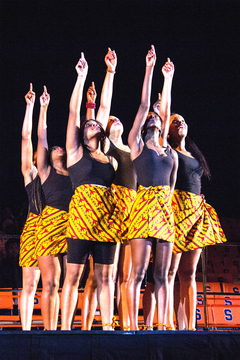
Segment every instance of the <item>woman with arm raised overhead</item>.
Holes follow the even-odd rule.
[[[132,257],[132,267],[128,290],[128,302],[130,317],[130,324],[131,330],[138,330],[138,311],[140,290],[140,286],[148,266],[151,249],[153,250],[154,266],[153,276],[155,281],[155,290],[158,314],[158,330],[164,330],[166,327],[166,318],[168,294],[168,284],[167,280],[171,257],[174,238],[173,214],[171,208],[171,194],[173,190],[176,177],[177,165],[177,161],[176,154],[167,146],[167,137],[169,124],[170,110],[170,104],[164,101],[160,103],[168,107],[164,111],[164,118],[162,119],[155,113],[149,113],[152,77],[156,59],[155,48],[152,46],[146,57],[146,68],[143,86],[141,103],[128,138],[129,146],[131,150],[131,156],[136,170],[139,187],[136,198],[131,211],[130,218],[129,238],[131,243]],[[170,75],[165,80],[165,86],[171,89],[172,78],[174,70],[173,64],[169,61],[163,66],[163,71]]]
[[[75,307],[78,296],[78,286],[88,255],[92,251],[94,263],[94,271],[97,282],[97,295],[101,313],[103,330],[112,330],[113,304],[114,289],[112,275],[113,264],[116,247],[116,243],[120,241],[120,225],[117,208],[117,203],[111,188],[117,166],[116,160],[104,154],[105,144],[105,132],[103,128],[109,116],[113,79],[115,72],[115,67],[112,60],[111,66],[107,64],[107,71],[103,87],[97,119],[89,119],[80,124],[80,110],[84,85],[88,70],[88,65],[83,53],[76,67],[78,77],[71,97],[67,133],[67,164],[75,193],[70,204],[68,231],[68,248],[67,271],[62,293],[62,330],[70,330],[73,319]],[[109,49],[107,56],[116,60],[116,54]]]

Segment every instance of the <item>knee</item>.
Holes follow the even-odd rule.
[[[58,279],[52,278],[48,279],[44,279],[42,280],[43,286],[43,290],[49,294],[50,295],[51,295],[55,294],[58,290],[59,286],[59,282]]]
[[[168,275],[168,279],[169,281],[173,281],[175,279],[177,271],[178,270],[174,268],[170,268],[172,269],[169,269]]]
[[[178,273],[180,281],[183,280],[194,281],[195,279],[196,273],[196,269],[193,269],[190,268],[186,269],[179,269]]]
[[[88,280],[88,285],[92,290],[93,288],[93,290],[97,288],[97,280],[94,274],[93,274],[89,276],[87,282]]]
[[[154,272],[153,276],[155,283],[159,283],[164,284],[162,283],[167,283],[168,277],[168,271],[165,270],[167,269],[156,269]]]

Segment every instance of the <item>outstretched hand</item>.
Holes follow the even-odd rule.
[[[174,70],[175,70],[173,62],[172,63],[168,57],[167,61],[162,68],[162,71],[164,78],[172,78],[174,74]]]
[[[94,83],[93,81],[92,84],[88,89],[87,94],[87,102],[90,103],[95,103],[95,102],[97,95]]]
[[[26,95],[25,94],[25,98],[27,105],[34,105],[35,101],[35,92],[33,92],[33,86],[31,82],[30,84],[30,89]]]
[[[46,86],[44,86],[44,90],[43,93],[40,98],[40,105],[44,107],[48,107],[50,100],[50,96],[47,92],[47,90]]]
[[[84,77],[84,76],[86,77],[88,70],[88,64],[84,56],[84,54],[85,53],[81,52],[81,57],[78,62],[75,68],[79,77]]]
[[[156,54],[155,49],[153,45],[151,45],[151,49],[149,50],[147,55],[146,58],[146,66],[149,67],[154,67],[156,62]]]
[[[153,108],[154,112],[158,114],[159,116],[160,110],[161,96],[160,92],[159,94],[158,92],[158,100],[154,103]]]
[[[117,56],[114,50],[111,50],[111,48],[108,48],[108,52],[105,57],[105,62],[107,66],[107,70],[114,72],[116,70],[117,60]]]

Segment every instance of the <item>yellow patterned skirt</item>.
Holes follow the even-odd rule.
[[[54,255],[67,252],[67,247],[66,232],[68,220],[68,213],[62,210],[57,209],[47,206],[43,210],[40,221],[38,224],[36,232],[37,241],[36,248],[36,252],[37,256],[45,256]]]
[[[69,238],[94,241],[107,242],[121,242],[121,217],[120,210],[117,205],[117,201],[111,189],[96,185],[87,185],[89,184],[77,187],[70,203],[69,210],[69,219],[67,231],[67,237]]]
[[[136,191],[132,189],[127,188],[123,186],[112,184],[111,188],[115,195],[117,201],[117,205],[119,208],[119,213],[121,216],[121,236],[122,242],[128,239],[128,230],[130,223],[130,212],[136,196]]]
[[[134,204],[133,204],[130,216],[129,239],[140,238],[138,239],[151,237],[170,242],[174,242],[174,223],[171,205],[171,194],[169,186],[160,186],[144,188],[143,186],[139,186]]]
[[[205,202],[203,196],[175,189],[172,200],[172,206],[174,215],[175,227],[175,239],[173,251],[175,253],[179,253],[185,251],[194,250],[209,245],[213,245],[217,243],[223,243],[227,240],[221,227],[218,216],[214,208]]]
[[[22,232],[20,239],[20,248],[19,261],[19,265],[23,267],[38,267],[38,264],[36,256],[36,230],[37,224],[39,221],[41,217],[41,215],[36,215],[30,212],[27,219]]]

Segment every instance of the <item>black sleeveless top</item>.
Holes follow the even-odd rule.
[[[193,193],[199,195],[201,194],[201,177],[203,172],[199,163],[195,158],[190,158],[192,157],[187,156],[176,150],[178,155],[179,164],[178,168],[177,179],[175,187],[176,189],[184,191]]]
[[[29,208],[29,212],[34,213],[32,214],[38,215],[40,214],[41,202],[40,204],[39,198],[37,193],[39,190],[40,194],[40,195],[42,199],[42,190],[39,176],[37,175],[35,179],[28,184],[27,184],[25,188],[28,196]]]
[[[69,176],[62,175],[57,173],[55,168],[51,167],[50,173],[47,179],[42,185],[43,192],[44,196],[44,201],[45,205],[52,206],[50,207],[68,212],[69,206],[70,201],[73,194],[71,181]]]
[[[173,168],[174,162],[174,158],[171,149],[167,148],[165,152],[166,156],[162,155],[158,155],[156,151],[148,148],[145,143],[143,149],[139,156],[132,161],[136,170],[137,176],[138,184],[145,187],[154,186],[161,186],[170,185],[170,176]]]
[[[132,189],[136,191],[137,185],[137,180],[135,170],[133,164],[133,163],[130,157],[130,153],[120,149],[117,147],[110,141],[110,147],[108,151],[107,155],[114,157],[118,162],[118,168],[114,179],[113,184],[123,186],[127,188]]]
[[[89,152],[84,149],[83,152],[83,157],[77,162],[68,168],[72,184],[74,190],[79,186],[87,184],[93,184],[108,187],[110,187],[114,179],[115,175],[115,171],[113,167],[110,163],[103,163],[93,158],[89,153]]]

